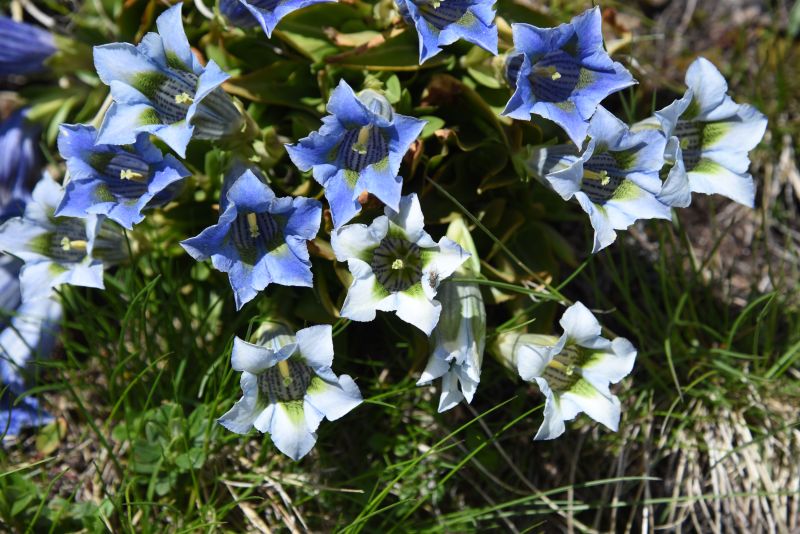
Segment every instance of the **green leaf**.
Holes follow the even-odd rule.
[[[402,71],[414,71],[439,66],[449,61],[448,57],[440,55],[428,61],[424,65],[419,65],[418,44],[418,39],[415,32],[405,31],[388,39],[383,43],[372,48],[351,50],[338,55],[326,58],[326,62],[347,68],[372,70],[377,71],[387,70]]]
[[[422,116],[419,118],[428,121],[422,131],[421,136],[423,139],[429,137],[434,134],[435,131],[441,129],[445,125],[445,121],[439,117],[428,115]]]
[[[274,34],[294,48],[300,53],[315,62],[319,63],[327,57],[340,51],[325,32],[323,26],[320,22],[324,20],[324,26],[337,28],[348,22],[359,17],[357,9],[347,4],[341,3],[318,4],[296,12],[282,20]]]

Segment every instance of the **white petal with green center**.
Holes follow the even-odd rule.
[[[385,311],[395,310],[398,317],[422,330],[426,335],[430,335],[437,323],[441,312],[441,303],[429,300],[422,288],[422,284],[416,284],[407,290],[395,293],[387,297],[379,304],[378,309]]]
[[[338,261],[346,261],[351,258],[356,258],[367,262],[371,260],[373,251],[387,235],[389,223],[388,217],[382,216],[375,219],[371,225],[355,224],[344,226],[333,232],[331,236],[331,244]]]
[[[605,394],[599,390],[586,380],[580,379],[567,391],[560,394],[560,399],[562,403],[565,401],[570,400],[591,418],[607,427],[611,430],[617,432],[621,413],[620,403],[618,398],[607,393],[607,386]]]
[[[348,267],[353,277],[353,281],[349,289],[340,313],[342,317],[364,322],[371,321],[375,318],[377,308],[383,299],[387,297],[388,293],[378,282],[369,265],[358,259],[349,259]]]
[[[413,193],[407,196],[402,197],[399,206],[399,211],[397,212],[387,208],[386,213],[390,220],[404,230],[409,241],[416,243],[426,237],[431,239],[424,230],[424,218],[418,198],[416,194]],[[417,243],[421,246],[426,246],[428,243]]]
[[[615,384],[630,374],[633,368],[637,352],[629,340],[622,338],[615,338],[611,343],[610,350],[592,352],[588,358],[581,364],[583,377],[596,387],[600,388],[609,383]]]
[[[276,403],[271,420],[269,431],[273,442],[280,451],[296,461],[306,455],[315,445],[317,437],[315,432],[321,419],[316,410],[311,406],[307,412],[304,400]]]
[[[707,194],[720,194],[746,206],[753,207],[755,199],[755,184],[751,175],[747,173],[740,174],[734,172],[717,162],[707,159],[701,159],[688,173],[688,179],[692,191]]]
[[[337,383],[330,382],[318,377],[314,378],[309,386],[306,399],[329,420],[339,419],[363,402],[361,394],[357,386],[349,375],[340,375]]]

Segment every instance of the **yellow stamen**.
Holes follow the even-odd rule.
[[[575,365],[571,364],[567,365],[560,361],[555,359],[548,363],[548,366],[555,369],[563,372],[568,376],[574,375],[575,370]]]
[[[556,81],[562,78],[562,74],[557,70],[555,66],[549,66],[545,67],[535,67],[533,71],[536,76],[545,77],[549,77],[551,80]]]
[[[367,153],[367,146],[369,141],[369,137],[371,132],[372,126],[368,125],[360,128],[356,142],[352,147],[353,151],[363,155]]]
[[[70,240],[66,235],[61,239],[60,243],[62,250],[67,251],[76,250],[81,251],[85,251],[87,248],[87,241],[83,240]]]
[[[120,172],[120,179],[125,180],[140,180],[144,178],[144,175],[138,172],[134,171],[130,169],[121,169]]]
[[[400,270],[404,268],[404,262],[403,260],[398,258],[399,259],[394,260],[394,261],[391,266],[391,269],[396,270]]]
[[[602,186],[609,185],[611,178],[607,171],[603,170],[599,172],[592,171],[584,168],[584,179],[599,181]]]
[[[280,373],[283,379],[285,385],[289,385],[292,381],[291,371],[287,360],[283,360],[278,362],[277,366]]]
[[[174,96],[175,102],[179,104],[189,104],[193,103],[193,98],[188,93],[184,92]]]
[[[434,9],[438,9],[440,6],[443,0],[431,0],[431,4]]]
[[[246,215],[249,228],[249,233],[251,238],[255,238],[259,237],[260,233],[258,226],[258,223],[256,214],[251,212]]]

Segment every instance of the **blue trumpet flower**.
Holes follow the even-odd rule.
[[[282,18],[297,10],[316,4],[329,2],[333,2],[336,0],[237,0],[241,8],[237,9],[234,5],[236,1],[227,0],[222,3],[225,7],[224,13],[235,24],[239,26],[246,13],[250,15],[252,20],[260,25],[268,38]],[[255,24],[243,24],[247,27]]]
[[[667,148],[667,163],[672,165],[659,198],[664,202],[677,207],[685,207],[691,203],[691,193],[720,194],[751,208],[755,201],[755,183],[748,171],[750,163],[748,153],[763,139],[768,119],[753,106],[736,104],[727,93],[729,88],[723,76],[712,63],[704,58],[698,58],[689,66],[685,81],[688,88],[684,96],[662,110],[655,113],[654,117],[636,125],[636,129],[660,128],[669,140]]]
[[[142,212],[158,194],[174,183],[191,173],[171,155],[164,156],[149,140],[147,134],[140,134],[134,144],[130,146],[95,144],[97,133],[93,127],[81,125],[62,125],[58,139],[59,152],[66,160],[70,178],[63,199],[56,212],[56,216],[85,217],[91,214],[104,215],[128,229],[144,219]]]
[[[316,430],[324,417],[331,421],[341,418],[363,402],[358,386],[349,375],[337,376],[331,369],[334,356],[331,325],[312,326],[298,331],[294,336],[285,327],[266,322],[254,336],[256,343],[249,343],[237,337],[234,341],[231,362],[233,369],[242,372],[240,383],[244,395],[231,409],[219,419],[219,423],[232,432],[245,434],[254,426],[259,432],[268,433],[279,450],[296,461],[306,455],[315,445],[317,438]]]
[[[271,283],[290,286],[312,287],[311,265],[306,242],[316,237],[321,221],[321,204],[316,200],[305,198],[276,197],[270,187],[259,180],[252,171],[247,170],[229,187],[218,224],[207,228],[197,236],[180,242],[184,249],[199,262],[210,257],[215,268],[228,274],[238,310]]]
[[[333,92],[327,105],[329,115],[323,118],[323,127],[295,145],[286,145],[289,156],[301,171],[313,170],[313,176],[325,189],[325,195],[330,205],[334,226],[338,228],[353,218],[362,209],[358,199],[363,191],[371,193],[396,212],[399,208],[402,180],[398,175],[401,160],[410,146],[422,131],[426,121],[394,113],[387,99],[373,90],[364,90],[357,96],[345,81],[341,81]]]
[[[41,130],[40,126],[26,120],[27,109],[19,109],[10,115],[0,126],[0,222],[10,217],[21,215],[30,196],[33,185],[41,174],[42,163],[38,145]]]
[[[48,32],[38,27],[28,24],[15,21],[4,16],[0,15],[0,65],[0,76],[11,75],[36,74],[46,70],[45,61],[56,52],[53,36]]]
[[[497,27],[494,23],[495,13],[493,8],[494,0],[396,0],[399,12],[407,24],[415,26],[419,36],[419,60],[420,64],[441,52],[442,47],[456,42],[460,38],[477,45],[493,54],[497,54],[498,32]]]
[[[104,264],[118,263],[127,257],[123,244],[121,233],[103,222],[103,218],[91,215],[84,220],[66,217],[56,217],[54,213],[63,196],[63,189],[46,173],[33,190],[32,200],[26,207],[23,216],[9,219],[0,226],[0,249],[19,258],[25,263],[20,272],[21,291],[23,302],[52,295],[52,288],[64,283],[88,287],[103,288],[103,274]]]
[[[114,102],[106,114],[98,135],[97,143],[115,145],[134,144],[139,133],[148,133],[158,136],[183,158],[190,139],[222,140],[231,138],[242,132],[245,121],[229,96],[219,86],[229,77],[211,60],[204,68],[192,52],[183,29],[180,2],[163,13],[156,20],[159,33],[148,33],[137,47],[123,42],[94,47],[95,66],[102,81],[110,87]]]
[[[656,198],[662,187],[659,173],[664,164],[665,137],[655,130],[630,132],[627,126],[600,106],[592,119],[588,132],[589,141],[579,154],[571,144],[530,149],[526,165],[531,173],[548,184],[565,200],[575,198],[589,216],[595,232],[593,252],[597,252],[617,239],[615,230],[625,229],[639,219],[671,219],[670,208]]]
[[[512,24],[514,48],[509,54],[506,63],[506,77],[514,92],[502,114],[520,120],[528,120],[535,114],[550,120],[562,127],[576,146],[581,147],[588,131],[590,120],[601,101],[611,94],[636,83],[630,73],[620,64],[611,59],[603,46],[600,9],[595,7],[572,19],[570,23],[553,28],[545,29],[526,24]]]

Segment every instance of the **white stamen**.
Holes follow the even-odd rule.
[[[396,270],[400,270],[404,268],[404,262],[403,260],[398,258],[394,260],[391,266],[391,269]]]
[[[369,136],[373,125],[369,125],[360,128],[356,142],[352,147],[352,150],[357,153],[363,155],[367,153],[367,147],[369,140]]]

